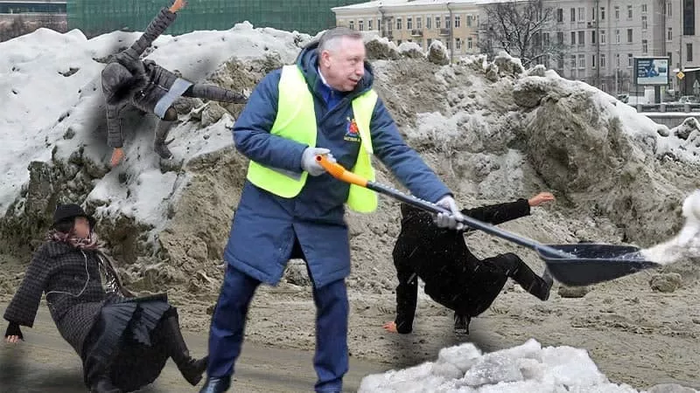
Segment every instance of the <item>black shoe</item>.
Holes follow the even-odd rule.
[[[552,286],[554,281],[550,273],[548,268],[543,272],[542,277],[543,282],[544,280],[544,287],[542,288],[543,292],[540,297],[541,300],[546,301],[549,299]]]
[[[168,146],[173,140],[169,140],[171,141],[156,141],[154,145],[154,151],[158,154],[160,158],[166,160],[172,158],[173,156]]]
[[[469,326],[471,318],[469,316],[461,315],[455,313],[454,318],[454,331],[456,334],[460,334],[469,335]]]
[[[227,391],[230,386],[231,379],[229,375],[225,377],[211,377],[207,378],[205,384],[199,392],[200,393],[223,393]]]
[[[113,385],[109,378],[103,377],[99,379],[98,378],[97,382],[92,385],[90,389],[90,393],[122,393],[122,390]]]
[[[180,371],[182,375],[192,386],[196,386],[201,380],[203,375],[207,368],[208,360],[208,356],[204,357],[204,358],[197,360],[190,358],[186,361],[176,365]]]

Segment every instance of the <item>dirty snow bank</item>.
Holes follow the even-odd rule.
[[[558,347],[543,347],[536,341],[531,339],[519,346],[484,354],[471,343],[464,344],[440,350],[438,360],[399,371],[392,370],[387,373],[367,376],[362,381],[358,393],[511,393],[574,392],[618,393],[639,393],[629,385],[612,383],[598,369],[586,350],[566,346]],[[697,392],[677,385],[662,385],[649,391],[668,392]]]

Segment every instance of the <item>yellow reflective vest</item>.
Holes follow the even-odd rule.
[[[300,69],[295,65],[283,66],[279,83],[279,93],[277,114],[271,130],[271,134],[298,142],[316,148],[317,130],[313,96]],[[377,98],[376,92],[371,89],[352,100],[352,107],[360,138],[360,150],[352,172],[370,181],[375,181],[375,171],[371,164],[371,156],[373,152],[370,129],[370,124]],[[247,179],[256,186],[281,197],[290,198],[297,196],[305,185],[308,174],[305,170],[300,177],[267,167],[251,160],[248,168]],[[376,209],[378,201],[375,191],[351,184],[347,202],[348,207],[356,212],[369,213]]]

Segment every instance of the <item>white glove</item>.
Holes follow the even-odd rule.
[[[435,222],[438,227],[456,230],[460,230],[464,228],[464,224],[459,222],[465,218],[460,211],[455,200],[451,196],[447,195],[438,201],[436,204],[437,205],[449,210],[452,214],[438,213]]]
[[[335,158],[330,154],[330,150],[323,148],[307,147],[302,154],[301,161],[301,165],[302,169],[308,172],[312,176],[318,176],[324,174],[325,170],[316,159],[316,156],[321,155],[325,155],[328,160],[333,163],[337,163],[336,162]]]

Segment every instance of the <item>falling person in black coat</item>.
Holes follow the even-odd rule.
[[[401,231],[393,251],[393,258],[399,282],[396,292],[397,302],[397,319],[384,325],[385,330],[405,334],[412,332],[417,301],[418,277],[425,283],[425,293],[438,303],[455,311],[455,333],[467,333],[471,319],[487,310],[501,291],[508,278],[512,278],[527,291],[542,300],[547,300],[553,281],[547,272],[540,278],[516,254],[508,253],[480,260],[470,252],[463,237],[464,231],[441,229],[434,225],[431,214],[403,203],[401,207],[402,214]],[[555,199],[551,193],[541,193],[528,200],[520,199],[514,202],[462,210],[464,215],[495,225],[531,214],[530,208]]]
[[[194,386],[200,381],[207,365],[207,358],[196,360],[191,357],[180,330],[177,310],[169,304],[165,294],[137,298],[125,288],[113,263],[99,250],[97,239],[93,231],[95,220],[75,204],[59,205],[55,212],[53,228],[48,233],[47,240],[34,255],[20,286],[3,316],[9,323],[5,336],[6,342],[13,344],[24,340],[20,325],[32,327],[43,294],[45,294],[49,311],[62,337],[72,346],[83,361],[84,382],[93,393],[118,393],[136,390],[154,381],[160,374],[168,358],[172,358],[186,380]],[[101,275],[106,279],[104,287]]]

